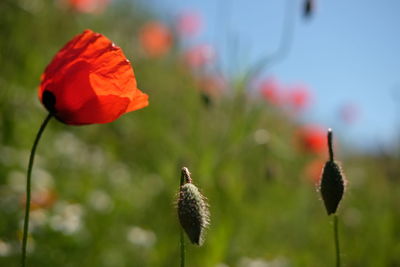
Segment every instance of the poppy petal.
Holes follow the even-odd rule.
[[[136,90],[136,94],[134,98],[130,103],[126,111],[127,112],[129,112],[137,110],[145,107],[148,106],[148,95],[142,92],[138,89]]]
[[[124,113],[148,106],[148,96],[137,89],[136,79],[131,65],[120,48],[116,46],[104,36],[90,30],[86,30],[81,34],[75,37],[62,48],[47,67],[41,78],[41,85],[39,89],[39,98],[43,103],[43,93],[47,90],[46,96],[52,96],[51,109],[48,103],[44,103],[45,107],[64,123],[76,125],[111,122]]]
[[[96,98],[94,98],[87,102],[77,111],[71,114],[61,114],[61,117],[68,118],[67,120],[62,120],[64,123],[72,125],[83,125],[97,123],[108,123],[113,121],[120,116],[125,112],[129,103],[129,99],[113,95],[108,95],[106,96],[99,96]]]

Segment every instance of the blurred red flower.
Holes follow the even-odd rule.
[[[199,81],[199,85],[201,90],[208,95],[214,97],[219,97],[222,93],[226,85],[226,81],[225,80],[222,76],[216,75],[209,75],[202,77]]]
[[[307,87],[303,85],[297,85],[299,86],[295,86],[288,92],[287,99],[288,104],[292,107],[297,111],[307,108],[310,103],[310,99],[311,99],[310,93]]]
[[[184,57],[186,64],[193,68],[199,68],[213,61],[215,57],[215,52],[213,48],[209,45],[203,44],[204,45],[199,45],[192,48],[186,51]]]
[[[269,78],[263,81],[262,81],[259,87],[262,95],[266,101],[272,104],[277,106],[282,104],[281,87],[278,81],[274,78]]]
[[[40,87],[38,93],[40,99],[44,106],[61,122],[72,125],[80,125],[112,122],[120,116],[125,113],[139,109],[148,105],[148,96],[137,88],[135,76],[131,65],[120,48],[116,46],[104,36],[86,29],[82,34],[77,35],[58,52],[42,74]]]
[[[53,205],[57,200],[57,195],[55,191],[50,189],[46,189],[42,190],[33,192],[31,200],[31,209],[33,210],[51,208]],[[26,196],[24,195],[21,200],[21,204],[25,207],[26,200]]]
[[[83,13],[102,13],[108,5],[109,4],[111,0],[64,0],[67,4],[69,6],[76,11]]]
[[[307,164],[304,171],[307,179],[315,184],[318,184],[320,180],[323,168],[325,164],[325,161],[321,159],[315,159]]]
[[[296,131],[295,136],[296,142],[301,150],[302,151],[315,154],[324,153],[327,151],[327,144],[326,131],[322,128],[318,126],[311,125],[307,125],[302,127]]]
[[[193,36],[199,33],[199,32],[201,28],[201,18],[199,14],[195,12],[188,12],[183,14],[178,17],[177,28],[178,33],[183,36]]]
[[[154,21],[145,24],[141,29],[139,33],[139,40],[142,47],[147,55],[151,57],[159,57],[165,55],[170,49],[172,45],[172,36],[168,27],[160,22]]]

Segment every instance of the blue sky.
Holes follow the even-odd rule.
[[[333,127],[345,143],[350,143],[352,147],[369,150],[381,146],[392,148],[399,138],[400,117],[400,0],[341,0],[329,1],[315,0],[316,11],[310,20],[303,20],[301,9],[303,0],[201,0],[147,0],[161,17],[171,20],[171,16],[188,11],[200,12],[204,20],[202,32],[193,42],[208,43],[215,45],[225,67],[235,65],[238,72],[254,63],[258,59],[276,50],[280,41],[287,1],[291,3],[290,10],[294,24],[293,40],[289,55],[281,62],[263,71],[264,76],[273,75],[286,84],[303,83],[309,85],[314,98],[313,104],[304,115],[303,121],[318,123],[327,127]],[[359,118],[354,124],[348,125],[338,120],[338,110],[345,104],[356,104],[359,108]],[[233,49],[232,40],[237,40],[237,47]]]

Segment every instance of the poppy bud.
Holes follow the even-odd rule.
[[[305,0],[303,8],[303,14],[305,18],[307,18],[311,16],[314,10],[314,5],[315,5],[313,0]]]
[[[327,161],[323,169],[322,176],[320,183],[320,190],[328,215],[335,213],[340,202],[343,196],[345,187],[344,176],[339,165],[333,160],[332,137],[332,132],[329,128],[328,135],[328,143],[330,159],[331,160]]]
[[[325,165],[323,170],[321,182],[320,187],[321,194],[328,214],[336,213],[337,208],[342,198],[344,191],[344,182],[343,177],[340,166],[336,162],[332,161],[328,161]]]
[[[178,201],[178,215],[180,223],[192,243],[200,246],[204,241],[204,233],[209,224],[209,214],[208,205],[205,197],[201,194],[196,186],[192,182],[189,171],[185,166],[182,169],[181,183]]]

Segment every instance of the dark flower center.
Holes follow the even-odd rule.
[[[43,104],[50,113],[56,113],[55,105],[56,103],[56,99],[55,95],[51,92],[46,90],[46,91],[43,92],[42,97],[42,102]]]

